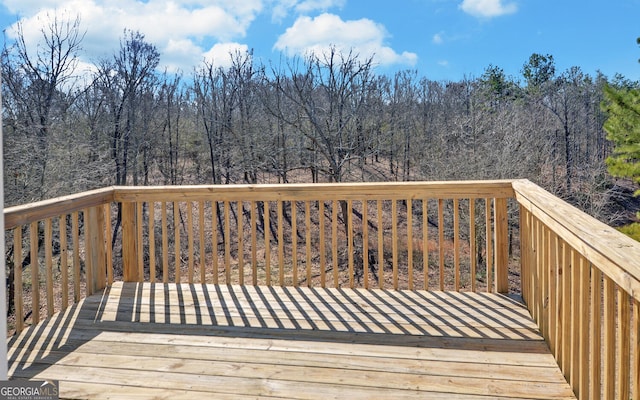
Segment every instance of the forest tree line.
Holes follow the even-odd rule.
[[[42,37],[36,53],[30,52],[19,25],[17,40],[3,46],[2,84],[6,205],[16,205],[109,185],[153,185],[373,181],[456,180],[527,178],[608,223],[620,223],[626,216],[618,206],[629,194],[607,172],[605,160],[612,150],[602,126],[607,117],[601,107],[604,87],[637,88],[640,84],[620,76],[588,75],[577,66],[558,72],[552,55],[535,53],[524,61],[520,77],[507,76],[499,66],[489,65],[481,76],[454,81],[433,81],[410,69],[388,75],[378,74],[372,58],[337,51],[265,64],[255,59],[250,52],[231,54],[231,66],[224,69],[206,61],[187,73],[159,73],[161,54],[140,32],[125,30],[116,53],[95,62],[90,72],[78,73],[83,37],[79,20],[53,20],[42,28]]]

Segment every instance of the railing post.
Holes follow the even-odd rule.
[[[496,198],[494,201],[494,213],[495,239],[494,243],[495,249],[495,276],[496,292],[501,293],[508,293],[509,289],[508,274],[508,262],[509,258],[508,249],[508,229],[507,206],[507,199],[503,198]]]
[[[86,238],[86,246],[87,254],[86,258],[87,284],[87,293],[90,295],[102,289],[106,286],[106,253],[105,230],[105,220],[102,206],[88,208],[85,213]]]
[[[123,278],[125,282],[137,282],[141,280],[138,273],[137,258],[137,253],[136,216],[136,204],[131,202],[121,204],[122,210],[122,252],[123,274]]]

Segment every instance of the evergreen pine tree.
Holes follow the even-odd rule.
[[[608,118],[603,126],[607,134],[607,139],[613,143],[614,147],[612,155],[606,159],[609,172],[614,176],[631,178],[635,183],[640,184],[640,90],[637,85],[633,87],[614,87],[609,85],[604,88],[605,100],[603,107],[608,114]],[[640,195],[640,189],[634,195]],[[638,38],[638,44],[640,44],[640,38]]]

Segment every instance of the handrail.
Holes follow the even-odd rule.
[[[166,201],[170,200],[189,201],[207,200],[214,198],[219,201],[242,199],[246,201],[310,200],[310,201],[339,198],[343,200],[358,200],[364,198],[369,200],[388,199],[406,199],[410,190],[410,198],[447,198],[451,199],[472,198],[513,198],[514,194],[511,180],[490,180],[484,181],[385,182],[328,183],[254,184],[162,186],[114,186],[114,201],[119,202],[137,201],[141,199],[145,201]]]
[[[636,300],[640,301],[640,243],[619,232],[611,227],[586,214],[575,207],[559,199],[538,186],[527,180],[514,180],[513,184],[516,200],[531,213],[592,263],[597,264],[599,268],[619,286]]]
[[[5,230],[12,229],[20,225],[26,225],[32,222],[46,219],[64,214],[69,214],[76,211],[109,203],[113,201],[114,191],[113,187],[102,188],[70,195],[45,200],[27,204],[4,208]]]

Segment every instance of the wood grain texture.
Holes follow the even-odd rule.
[[[388,398],[498,399],[537,398],[569,399],[574,397],[525,307],[514,299],[499,294],[321,288],[262,287],[231,285],[212,285],[116,283],[103,293],[92,296],[9,340],[9,371],[12,378],[60,379],[61,398],[221,398],[244,399],[261,397],[300,399],[348,398],[353,399]]]

